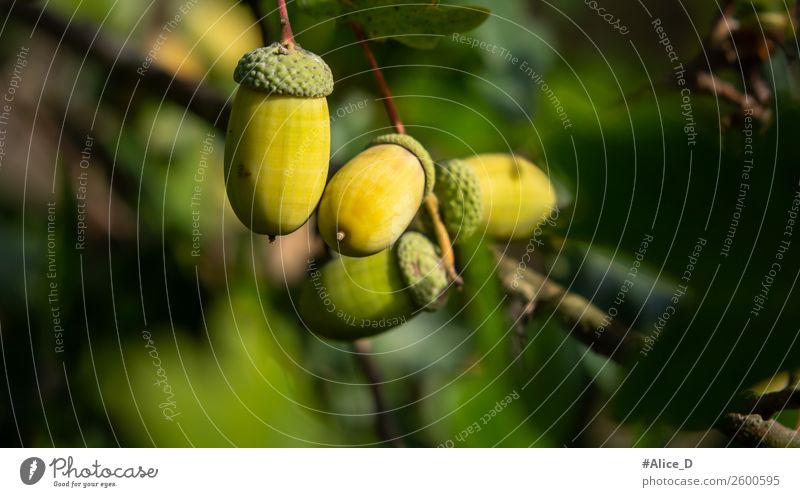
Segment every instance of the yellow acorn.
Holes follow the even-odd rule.
[[[435,175],[431,158],[419,142],[407,135],[389,134],[374,139],[370,146],[345,164],[333,177],[325,189],[318,211],[318,227],[323,239],[330,247],[343,255],[361,257],[378,253],[393,244],[408,227],[426,195],[433,190]]]
[[[320,57],[297,46],[276,43],[247,53],[240,60],[233,77],[239,85],[234,99],[226,138],[225,155],[225,173],[228,198],[238,218],[254,232],[274,236],[289,234],[303,226],[317,206],[327,179],[330,144],[330,124],[326,96],[332,92],[333,80],[330,69]]]
[[[504,240],[529,238],[557,206],[555,191],[546,174],[531,162],[519,156],[508,154],[481,154],[463,160],[474,172],[477,177],[481,192],[482,204],[481,222],[489,236]]]
[[[315,334],[332,339],[352,340],[373,335],[404,323],[421,311],[435,311],[444,304],[448,280],[435,246],[423,234],[408,231],[392,247],[371,256],[358,258],[344,256],[331,260],[321,267],[310,266],[309,279],[300,294],[298,313],[304,325]]]

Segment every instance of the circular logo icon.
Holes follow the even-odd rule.
[[[30,457],[23,461],[20,467],[20,477],[23,483],[27,485],[33,485],[40,481],[44,474],[45,470],[45,464],[43,460],[37,457]]]

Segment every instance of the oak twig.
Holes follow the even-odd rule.
[[[730,413],[723,416],[717,426],[721,431],[742,445],[752,447],[795,448],[800,448],[800,433],[786,427],[774,420],[769,419],[765,420],[759,414],[748,414]]]
[[[393,127],[398,134],[405,134],[406,130],[399,116],[392,94],[370,46],[365,32],[360,24],[356,22],[351,22],[351,27],[359,43],[370,66],[379,90],[381,94],[383,103],[390,121]]]
[[[598,353],[623,363],[631,361],[642,348],[643,338],[638,332],[613,321],[609,323],[606,314],[582,296],[567,291],[561,286],[528,267],[524,266],[508,257],[498,254],[499,260],[498,273],[502,284],[507,294],[531,305],[535,304],[538,309],[551,309],[569,326],[571,335]]]
[[[696,76],[696,85],[698,89],[713,94],[738,106],[744,112],[751,112],[754,117],[759,120],[764,118],[766,114],[765,110],[755,97],[740,91],[732,84],[722,80],[711,73],[704,71],[699,71]]]
[[[602,323],[608,323],[605,313],[581,296],[572,293],[533,270],[505,256],[498,254],[500,261],[498,270],[501,281],[507,293],[516,299],[518,308],[526,302],[533,305],[550,308],[569,326],[572,336],[592,348],[596,352],[623,363],[634,357],[643,344],[643,337],[637,332],[620,325],[606,324],[604,333],[599,336],[595,333]],[[742,445],[756,447],[800,447],[800,433],[769,418],[782,409],[800,409],[800,390],[791,386],[781,391],[764,394],[743,393],[727,414],[717,424],[718,429]]]

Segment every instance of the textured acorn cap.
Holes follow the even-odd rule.
[[[313,98],[329,96],[333,89],[333,78],[330,68],[320,57],[296,45],[288,47],[276,42],[268,46],[256,49],[242,56],[234,72],[234,80],[238,83],[253,89],[279,95]]]
[[[425,190],[423,199],[433,191],[435,183],[435,174],[434,165],[430,155],[424,147],[416,140],[409,135],[401,134],[389,134],[376,137],[369,145],[388,144],[392,144],[400,146],[406,149],[417,157],[425,173]]]
[[[473,169],[467,164],[460,160],[451,160],[442,164],[434,189],[438,198],[440,210],[445,227],[452,238],[467,239],[473,234],[480,224],[483,206],[479,181]]]
[[[404,280],[415,303],[425,310],[432,311],[436,310],[444,303],[444,299],[440,298],[448,285],[446,273],[436,249],[432,242],[421,233],[413,232],[406,232],[398,241],[396,246],[397,262]]]

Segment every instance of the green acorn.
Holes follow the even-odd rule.
[[[327,179],[330,148],[330,122],[326,97],[332,92],[333,80],[330,69],[320,57],[297,46],[276,43],[244,54],[235,70],[234,78],[240,85],[234,98],[226,139],[225,154],[225,173],[228,198],[238,218],[254,232],[274,236],[288,234],[303,226],[317,206]]]
[[[357,155],[336,172],[326,187],[318,211],[318,227],[323,240],[334,250],[343,255],[361,257],[378,253],[393,244],[408,227],[425,197],[434,187],[435,174],[432,161],[428,153],[421,144],[408,135],[390,134],[378,137],[363,151]]]
[[[404,323],[420,311],[434,311],[443,305],[448,281],[435,246],[422,233],[406,232],[394,246],[371,256],[356,258],[343,256],[330,261],[320,268],[311,267],[309,280],[301,291],[299,303],[299,314],[305,326],[315,334],[332,339],[353,340],[373,335]]]
[[[453,243],[465,240],[471,237],[480,225],[483,206],[480,186],[478,182],[478,177],[469,165],[463,161],[454,159],[443,163],[438,171],[434,191],[437,197],[442,221]],[[430,227],[430,220],[427,210],[423,209],[420,213],[422,221]]]

